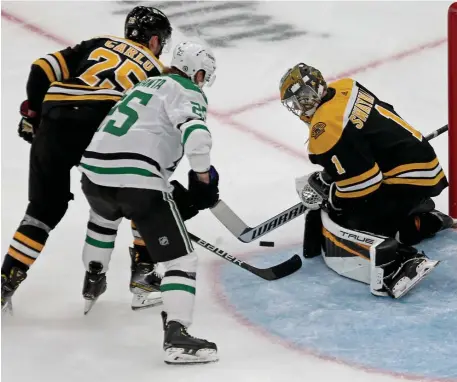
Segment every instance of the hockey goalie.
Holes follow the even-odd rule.
[[[402,297],[416,285],[440,263],[431,259],[413,247],[422,240],[452,226],[454,222],[452,218],[436,210],[432,198],[440,194],[449,184],[432,146],[426,139],[397,113],[392,105],[382,101],[355,80],[347,78],[327,84],[319,70],[301,63],[286,71],[280,82],[280,94],[283,105],[309,126],[309,158],[312,163],[322,166],[322,170],[297,179],[296,186],[300,199],[307,209],[305,213],[304,257],[313,257],[323,253],[326,264],[340,275],[369,284],[371,293],[378,296]]]

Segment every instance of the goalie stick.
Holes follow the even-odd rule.
[[[245,243],[249,243],[261,237],[287,223],[304,213],[307,208],[300,202],[284,211],[260,224],[254,227],[248,226],[223,200],[219,200],[215,206],[210,209],[214,216],[239,240]],[[446,125],[425,136],[426,141],[430,141],[448,130],[448,125]]]
[[[211,252],[236,265],[261,278],[268,281],[277,280],[287,276],[297,271],[302,265],[302,259],[296,254],[289,259],[272,267],[263,269],[255,267],[240,260],[221,249],[201,239],[188,231],[188,234],[192,241]]]
[[[276,229],[301,215],[305,212],[306,208],[301,202],[291,207],[277,215],[254,227],[248,226],[223,200],[219,200],[215,206],[210,209],[214,216],[239,240],[245,243],[251,242]]]
[[[438,129],[426,136],[425,137],[426,140],[429,141],[432,139],[433,139],[445,132],[448,131],[448,125],[446,125]]]

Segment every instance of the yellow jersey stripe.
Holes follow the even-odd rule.
[[[443,171],[440,171],[437,175],[436,177],[430,179],[420,178],[400,178],[402,177],[391,178],[384,180],[383,183],[388,184],[398,184],[418,186],[434,186],[438,184],[445,175]]]
[[[132,220],[131,222],[131,228],[135,230],[137,229],[135,224]]]
[[[22,263],[27,265],[29,266],[33,264],[35,260],[23,254],[11,247],[9,247],[8,252],[9,255]]]
[[[34,249],[37,251],[42,251],[42,250],[44,247],[44,245],[31,239],[23,234],[19,232],[16,232],[14,235],[14,239],[18,240],[20,242],[25,245]]]
[[[61,68],[63,74],[63,78],[64,80],[69,78],[69,72],[68,67],[65,60],[63,56],[60,52],[55,52],[57,53],[53,53],[53,54],[57,59]]]
[[[383,173],[385,177],[389,177],[394,176],[402,172],[409,171],[428,169],[432,169],[438,165],[439,164],[438,159],[439,158],[436,158],[430,162],[424,163],[414,163],[402,165],[396,167],[389,171]]]
[[[336,184],[337,186],[342,187],[349,186],[355,184],[360,183],[369,179],[376,175],[380,170],[378,165],[375,162],[375,165],[369,170],[357,176],[352,177],[341,181],[337,181]]]
[[[107,95],[69,95],[47,94],[44,99],[44,102],[51,101],[77,101],[75,100],[82,101],[103,101],[108,100],[117,101],[121,99],[121,96]]]
[[[335,194],[337,197],[342,198],[356,198],[360,197],[365,196],[375,191],[380,187],[382,183],[376,183],[376,184],[367,188],[363,190],[350,192],[341,192],[337,190]]]
[[[85,85],[71,84],[59,82],[54,82],[53,85],[54,86],[70,88],[83,89],[92,91],[99,90],[110,90],[112,89],[102,87]]]
[[[326,237],[337,246],[341,248],[350,253],[368,260],[370,260],[370,258],[354,250],[342,243],[337,240],[328,230],[323,227],[323,235]]]
[[[56,78],[53,70],[49,63],[45,60],[40,58],[41,59],[36,60],[33,64],[39,66],[45,73],[48,79],[51,83],[57,80],[56,79]]]

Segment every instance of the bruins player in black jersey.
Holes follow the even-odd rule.
[[[379,99],[370,91],[355,80],[347,78],[327,84],[319,70],[301,63],[287,71],[280,81],[280,96],[283,104],[309,126],[309,158],[312,163],[322,166],[324,171],[318,171],[297,180],[297,190],[303,202],[309,209],[306,218],[305,241],[305,257],[320,254],[323,242],[327,264],[341,274],[356,279],[362,278],[360,262],[371,258],[371,265],[364,264],[366,269],[370,271],[364,281],[371,283],[373,293],[400,298],[437,265],[411,246],[453,224],[453,220],[448,216],[436,210],[431,198],[440,194],[449,184],[433,148],[426,139],[397,113],[393,106]],[[369,250],[375,243],[378,248],[378,257]],[[381,237],[384,245],[378,244]]]
[[[43,248],[50,233],[62,219],[73,196],[70,190],[70,169],[79,163],[81,156],[101,122],[112,107],[122,97],[122,93],[146,78],[161,74],[164,68],[159,60],[162,50],[171,36],[172,29],[168,18],[157,8],[137,6],[126,17],[124,38],[109,36],[97,37],[40,58],[32,64],[27,84],[27,100],[21,104],[20,111],[23,117],[19,125],[19,135],[31,144],[29,171],[29,202],[24,217],[15,233],[2,266],[2,310],[11,305],[11,296],[24,279],[29,268],[36,260]]]

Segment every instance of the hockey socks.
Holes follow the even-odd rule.
[[[160,288],[165,309],[168,315],[168,320],[173,321],[177,321],[187,327],[191,324],[195,299],[196,287],[196,279],[197,257],[193,251],[192,253],[177,259],[163,263],[166,269]]]

